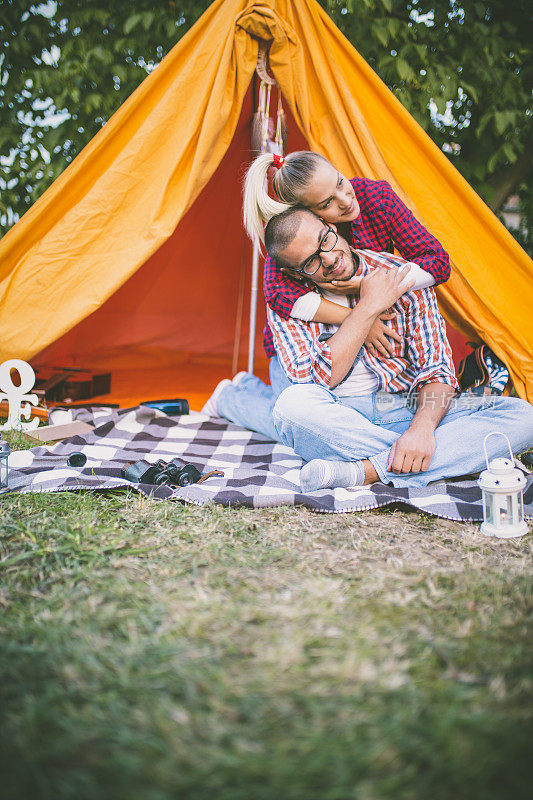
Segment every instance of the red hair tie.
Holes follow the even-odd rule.
[[[285,162],[285,158],[276,154],[274,154],[273,159],[273,164],[278,170],[282,167]]]

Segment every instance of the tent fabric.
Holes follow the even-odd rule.
[[[41,198],[0,242],[0,359],[69,356],[75,364],[81,352],[95,363],[170,364],[173,356],[232,360],[234,336],[244,338],[243,293],[248,277],[249,248],[240,225],[240,184],[249,155],[249,125],[252,108],[251,81],[256,63],[259,37],[271,42],[270,63],[293,122],[290,149],[307,146],[324,154],[345,174],[387,180],[418,217],[441,241],[453,260],[452,279],[439,289],[439,301],[446,319],[465,336],[486,341],[508,365],[518,394],[533,400],[532,327],[528,318],[533,299],[531,260],[441,152],[344,37],[315,0],[266,0],[248,4],[242,0],[217,0],[211,6]]]

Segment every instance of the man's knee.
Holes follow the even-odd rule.
[[[309,416],[313,420],[317,420],[313,410],[317,402],[326,401],[331,402],[331,396],[329,391],[315,384],[292,384],[281,392],[274,406],[273,413],[274,420],[301,421]]]
[[[533,407],[529,402],[513,397],[498,397],[493,407],[497,414],[494,418],[494,431],[500,431],[506,434],[510,440],[513,451],[518,452],[525,450],[533,446]]]
[[[523,437],[526,449],[533,446],[533,406],[528,402],[518,398],[506,398],[508,403],[510,418],[515,420],[516,424]]]
[[[513,397],[500,397],[498,400],[497,410],[509,418],[528,425],[531,432],[533,433],[533,406],[528,402],[519,398]]]

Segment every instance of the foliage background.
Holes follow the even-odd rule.
[[[533,69],[531,55],[532,4],[527,0],[477,0],[319,0],[338,26],[494,211],[500,213],[509,195],[519,193],[522,217],[520,229],[513,232],[523,246],[532,251],[533,207],[531,168],[533,150],[531,92]],[[5,233],[55,179],[210,4],[204,0],[141,0],[125,3],[114,0],[52,0],[38,5],[26,0],[0,1],[0,190],[0,233]]]

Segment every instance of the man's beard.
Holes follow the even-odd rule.
[[[348,245],[349,250],[348,254],[344,253],[344,254],[348,262],[348,255],[350,256],[352,265],[352,270],[348,276],[341,278],[328,278],[324,280],[324,283],[328,283],[332,280],[337,281],[340,283],[349,281],[354,277],[357,272],[359,264],[359,260],[355,250]]]

